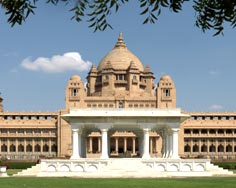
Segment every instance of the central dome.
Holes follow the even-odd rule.
[[[140,72],[143,72],[144,70],[143,66],[140,60],[130,51],[128,49],[126,46],[124,41],[123,40],[122,33],[120,33],[118,40],[115,46],[100,62],[98,66],[98,71],[102,71],[107,65],[109,62],[109,66],[110,66],[115,70],[127,70],[132,62],[134,63]]]

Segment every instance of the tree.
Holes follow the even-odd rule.
[[[118,12],[121,7],[128,3],[131,3],[131,0],[61,0],[46,0],[47,3],[56,5],[61,2],[67,5],[73,3],[72,7],[73,7],[70,11],[74,12],[74,16],[71,18],[79,22],[86,20],[89,24],[88,27],[94,28],[94,32],[98,30],[103,31],[108,28],[113,28],[108,21],[108,17],[113,13]],[[223,34],[223,31],[225,23],[230,24],[233,29],[236,25],[236,0],[195,0],[192,2],[193,6],[192,7],[196,14],[196,18],[195,25],[199,28],[204,32],[207,30],[214,30],[216,35]],[[8,22],[12,27],[16,24],[21,25],[23,21],[25,21],[28,16],[34,14],[34,11],[37,7],[37,2],[40,0],[0,0],[0,7],[4,10],[6,15],[8,15]],[[150,23],[153,24],[157,21],[160,15],[163,8],[169,8],[172,12],[177,13],[181,11],[183,6],[185,2],[191,2],[188,0],[139,0],[139,5],[141,9],[140,14],[145,16],[143,23],[144,24]]]

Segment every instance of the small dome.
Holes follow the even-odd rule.
[[[127,70],[130,66],[130,62],[135,62],[135,64],[139,71],[143,72],[144,69],[142,64],[140,60],[130,51],[128,49],[126,46],[124,41],[123,40],[122,33],[120,33],[117,43],[116,43],[114,48],[101,60],[98,66],[98,71],[102,71],[105,67],[106,68],[108,63],[112,64],[110,66],[115,70]]]
[[[72,75],[74,76],[71,76],[70,80],[78,80],[76,81],[80,80],[79,81],[81,80],[80,76],[76,75]]]
[[[165,75],[161,77],[160,80],[161,81],[172,81],[172,79],[169,75]]]

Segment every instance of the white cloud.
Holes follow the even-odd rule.
[[[215,111],[219,111],[223,109],[223,106],[216,104],[214,104],[210,106],[209,109]]]
[[[26,69],[28,70],[35,71],[41,71],[49,73],[60,73],[68,71],[80,71],[78,72],[86,71],[90,68],[92,64],[90,61],[86,61],[82,59],[81,55],[77,52],[69,52],[62,55],[55,55],[50,58],[42,57],[38,57],[36,60],[32,61],[31,58],[27,58],[22,61],[21,66]]]

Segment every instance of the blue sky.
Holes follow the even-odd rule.
[[[157,23],[155,24],[141,25],[145,17],[138,15],[141,11],[137,3],[129,3],[120,9],[119,14],[112,14],[109,20],[114,30],[93,33],[86,22],[79,23],[69,19],[74,15],[68,11],[71,7],[47,5],[41,2],[40,3],[35,16],[31,16],[22,26],[16,26],[12,28],[6,22],[6,17],[0,12],[0,91],[4,100],[4,111],[54,111],[64,108],[66,84],[71,75],[80,74],[84,81],[91,63],[98,65],[99,61],[112,49],[117,40],[119,32],[123,32],[123,36],[127,46],[145,65],[149,64],[156,77],[156,84],[162,75],[167,74],[171,76],[175,83],[177,90],[177,106],[187,111],[235,111],[235,103],[236,89],[235,85],[236,77],[235,72],[236,68],[235,55],[236,43],[235,30],[226,26],[223,36],[212,37],[213,31],[204,33],[194,25],[195,14],[190,6],[186,6],[184,10],[178,14],[172,13],[167,10],[163,11]],[[41,66],[42,61],[51,65],[51,67]],[[37,61],[40,65],[32,67],[32,63],[36,63]],[[57,63],[62,61],[66,66]]]

